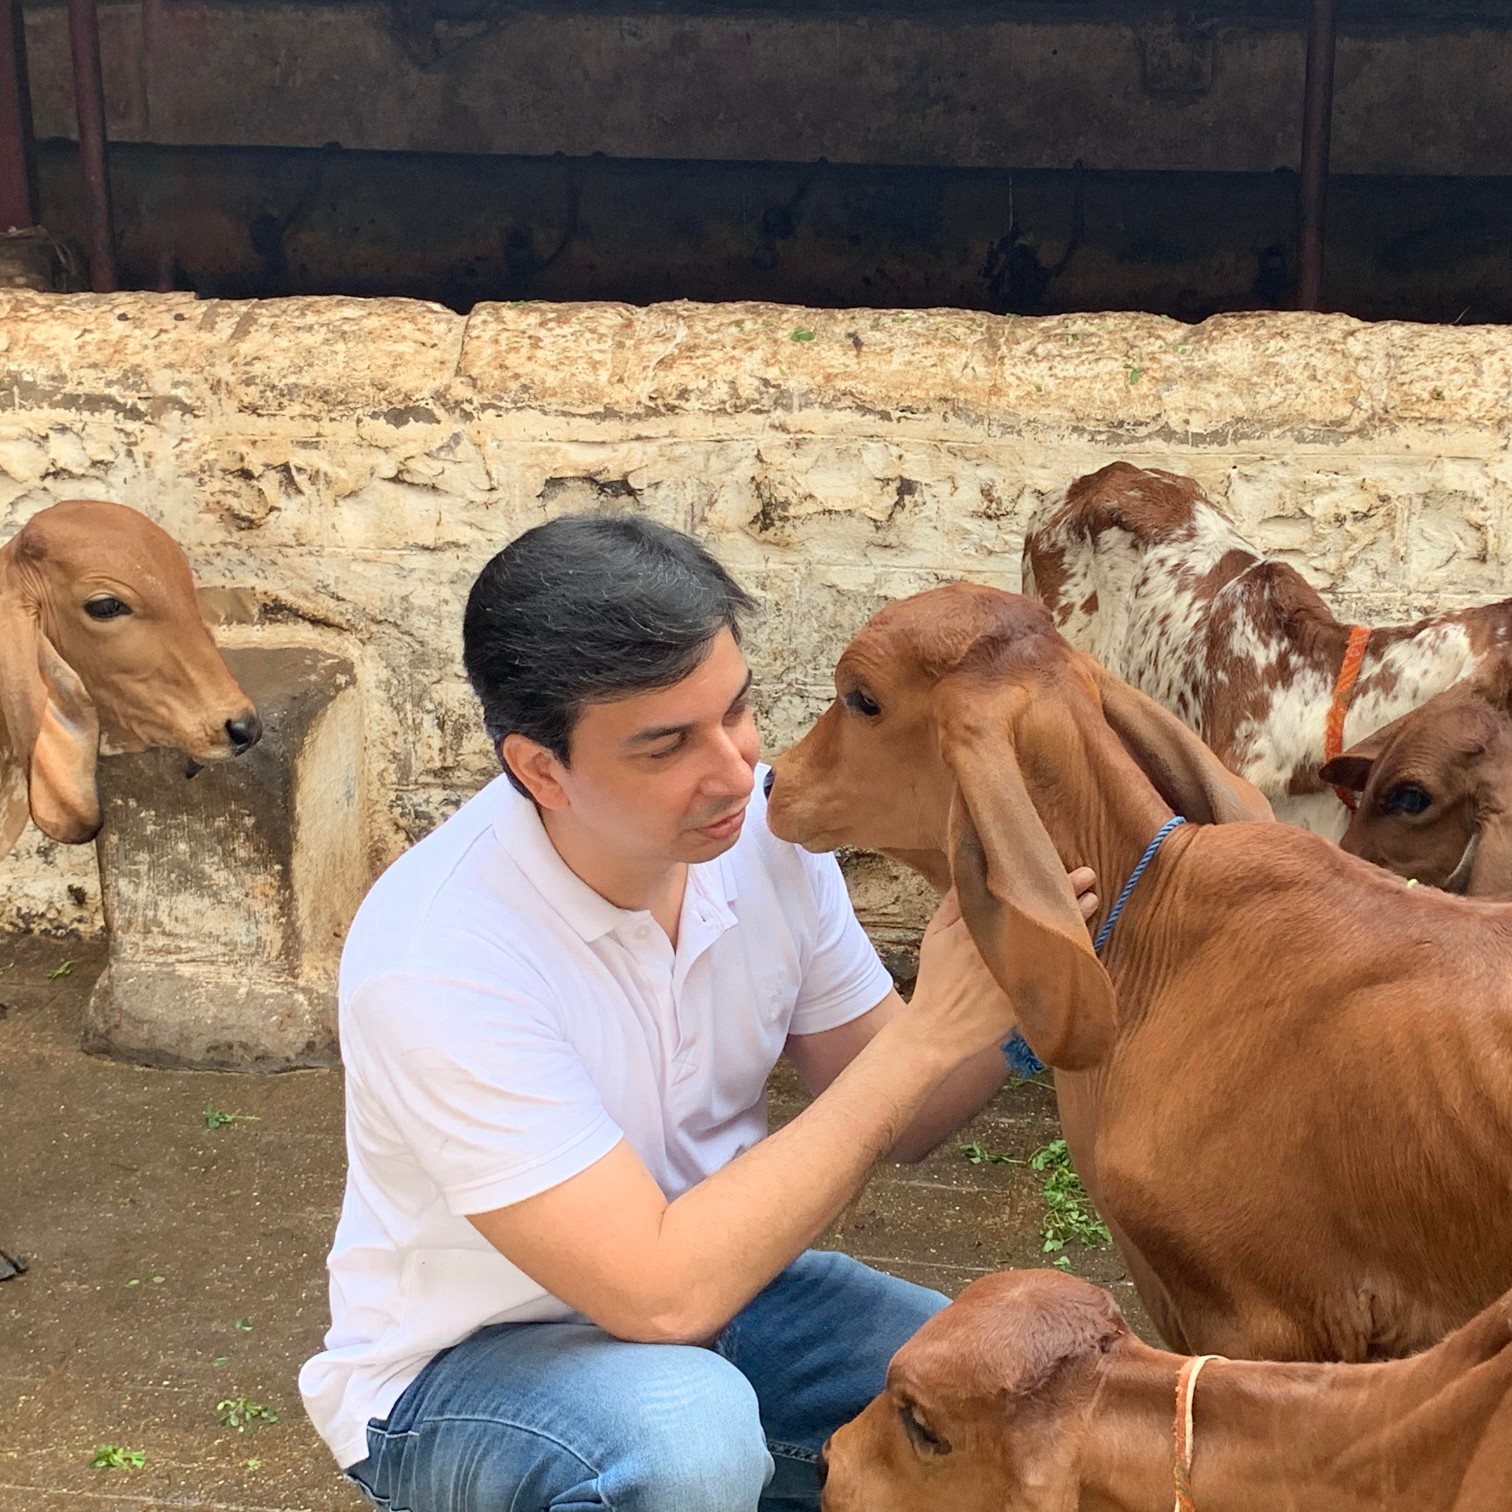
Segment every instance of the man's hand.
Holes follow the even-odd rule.
[[[1099,900],[1093,889],[1096,884],[1096,876],[1092,869],[1087,867],[1081,867],[1068,872],[1068,879],[1077,897],[1078,904],[1084,919],[1090,921],[1098,910]]]
[[[934,1044],[962,1060],[980,1050],[1000,1043],[1016,1027],[1013,1007],[983,962],[960,912],[956,891],[952,889],[941,901],[924,934],[919,953],[919,971],[911,1003],[910,1019],[920,1026],[927,1021],[929,1037]]]
[[[954,889],[943,898],[926,930],[921,944],[919,973],[913,999],[915,1012],[930,1019],[931,1032],[961,1047],[962,1059],[980,1050],[999,1045],[1017,1027],[1014,1009],[984,964],[961,915]],[[1099,907],[1093,870],[1083,867],[1067,874],[1084,918],[1090,920]]]

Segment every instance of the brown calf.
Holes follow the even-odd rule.
[[[1323,767],[1324,779],[1360,793],[1360,801],[1340,844],[1348,851],[1420,883],[1471,896],[1512,898],[1512,724],[1504,701],[1495,704],[1467,687],[1448,691],[1378,731]]]
[[[1366,1360],[1424,1348],[1512,1287],[1512,908],[1415,888],[1302,830],[1270,822],[1189,824],[1173,832],[1138,883],[1100,959],[1092,951],[1065,869],[1088,864],[1102,881],[1099,924],[1172,812],[1200,821],[1264,820],[1267,806],[1180,722],[1066,643],[1040,605],[994,590],[959,583],[890,605],[865,626],[839,660],[836,701],[803,740],[776,761],[767,821],[777,835],[818,850],[853,844],[899,856],[942,885],[953,877],[973,939],[1015,1007],[1029,1045],[1052,1067],[1067,1143],[1163,1336],[1176,1348],[1257,1358]]]
[[[1448,1339],[1412,1359],[1372,1365],[1285,1364],[1211,1359],[1193,1380],[1189,1360],[1150,1348],[1131,1333],[1110,1296],[1091,1284],[1050,1270],[992,1274],[973,1283],[893,1356],[884,1392],[826,1445],[825,1512],[1170,1512],[1179,1435],[1195,1512],[1502,1512],[1512,1505],[1512,1297],[1503,1296]],[[1192,1432],[1186,1439],[1186,1404],[1190,1395]]]
[[[179,748],[197,764],[241,754],[261,737],[261,721],[223,663],[199,609],[187,560],[171,538],[143,515],[121,505],[96,501],[65,501],[39,511],[0,552],[0,857],[10,850],[29,816],[50,838],[70,844],[91,841],[102,823],[94,778],[97,753],[161,746]]]
[[[1512,671],[1512,600],[1437,615],[1411,624],[1371,628],[1354,680],[1339,708],[1344,720],[1340,743],[1328,751],[1325,736],[1352,633],[1293,567],[1262,557],[1191,478],[1119,462],[1074,481],[1062,498],[1052,498],[1025,538],[1023,591],[1044,603],[1070,642],[1183,719],[1228,766],[1264,791],[1278,817],[1338,839],[1349,814],[1318,774],[1326,758],[1458,682],[1503,683]]]

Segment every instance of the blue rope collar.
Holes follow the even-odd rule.
[[[1141,877],[1170,833],[1186,821],[1180,814],[1166,822],[1151,841],[1126,883],[1093,943],[1094,952],[1099,955]],[[1016,1076],[1026,1079],[1046,1069],[1016,1028],[1012,1035],[1000,1048],[1007,1066]]]
[[[1129,900],[1138,882],[1168,836],[1174,829],[1186,822],[1183,816],[1177,815],[1165,823],[1152,839],[1129,878],[1093,942],[1094,953],[1100,954],[1117,921]]]

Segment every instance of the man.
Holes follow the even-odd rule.
[[[882,1157],[919,1157],[1001,1085],[1009,1012],[948,903],[926,933],[915,997],[905,1008],[855,920],[834,858],[808,856],[765,830],[739,617],[751,601],[693,539],[637,518],[569,517],[526,532],[484,568],[466,605],[463,653],[505,773],[390,868],[362,904],[344,952],[340,988],[350,1170],[330,1265],[333,1325],[300,1379],[308,1411],[343,1467],[379,1506],[434,1512],[604,1508],[635,1512],[773,1512],[817,1505],[817,1449],[878,1390],[890,1354],[946,1299],[836,1254],[809,1251]],[[798,1119],[766,1138],[764,1083],[784,1052],[815,1096]]]

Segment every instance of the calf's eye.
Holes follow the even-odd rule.
[[[86,613],[96,620],[107,620],[126,615],[132,612],[127,604],[113,595],[98,595],[85,602],[84,607]]]
[[[1431,806],[1432,798],[1426,790],[1416,784],[1404,783],[1391,788],[1381,799],[1380,808],[1383,813],[1414,815],[1423,813]]]
[[[867,718],[873,718],[880,714],[880,706],[859,687],[845,694],[843,701],[848,708]]]
[[[912,1404],[904,1403],[899,1408],[900,1419],[905,1432],[918,1451],[934,1455],[950,1454],[952,1446],[949,1441],[927,1427],[918,1417]]]

